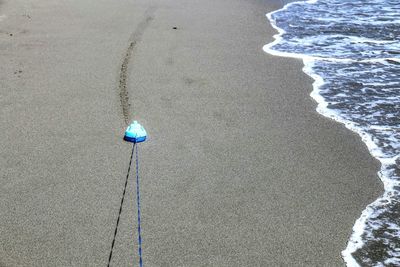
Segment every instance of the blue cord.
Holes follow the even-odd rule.
[[[136,150],[136,184],[137,202],[137,206],[138,216],[137,214],[138,225],[137,230],[138,228],[138,244],[139,262],[139,266],[142,267],[143,267],[142,252],[142,247],[141,228],[141,219],[140,204],[140,200],[139,173],[139,163],[138,152],[138,148],[137,144],[135,144]]]

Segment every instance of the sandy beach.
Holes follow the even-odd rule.
[[[300,60],[272,56],[263,52],[262,47],[273,40],[274,31],[264,14],[282,7],[282,2],[270,0],[204,0],[200,1],[88,0],[53,1],[3,0],[0,4],[0,182],[0,266],[107,266],[108,260],[132,146],[122,140],[127,121],[137,119],[147,128],[149,140],[139,145],[142,213],[143,257],[145,266],[344,266],[339,252],[344,249],[354,223],[366,206],[382,193],[382,186],[376,174],[379,167],[359,138],[343,126],[315,112],[316,104],[311,98],[312,80],[301,71],[303,65]],[[130,178],[110,266],[138,266],[134,177]]]

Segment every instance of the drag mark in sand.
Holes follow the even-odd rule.
[[[130,121],[130,111],[131,103],[129,99],[128,89],[127,85],[128,81],[128,68],[131,61],[132,55],[136,45],[140,42],[143,35],[150,23],[154,18],[154,13],[156,9],[155,7],[151,7],[146,10],[145,14],[145,18],[138,24],[135,30],[132,34],[129,40],[129,45],[125,53],[120,70],[118,89],[123,116],[125,124],[128,125]]]
[[[130,106],[131,106],[128,92],[128,88],[127,84],[128,80],[128,68],[131,61],[132,55],[136,45],[140,42],[143,35],[146,29],[154,18],[155,7],[150,7],[146,10],[144,18],[137,26],[135,30],[131,35],[129,41],[129,45],[125,53],[120,70],[119,78],[118,89],[123,116],[125,124],[128,125],[130,121]],[[124,187],[120,204],[118,216],[116,224],[107,266],[111,266],[110,265],[112,259],[113,251],[117,235],[119,223],[121,217],[123,205],[129,177],[135,145],[133,145],[132,148],[129,165],[125,181]],[[137,187],[137,191],[139,231],[139,246],[140,266],[142,266],[141,251],[140,219],[140,212],[138,179],[138,159],[136,158],[136,166]],[[136,156],[138,158],[137,149],[136,149]]]

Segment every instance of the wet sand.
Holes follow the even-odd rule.
[[[0,164],[1,168],[0,207],[0,266],[106,266],[108,259],[132,145],[122,141],[126,120],[137,119],[148,129],[149,141],[139,145],[144,266],[343,266],[340,251],[345,247],[353,225],[363,209],[381,193],[381,185],[377,177],[378,163],[370,157],[360,138],[335,122],[321,116],[315,110],[316,104],[310,97],[312,80],[301,71],[302,61],[268,55],[261,49],[275,33],[264,14],[282,5],[278,2],[256,0],[148,1],[97,1],[3,0],[0,5],[0,87]],[[112,266],[137,266],[135,181],[130,177],[112,260]]]

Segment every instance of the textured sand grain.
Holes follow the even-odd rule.
[[[0,24],[0,148],[1,183],[0,194],[0,266],[103,266],[107,263],[131,148],[122,139],[126,119],[137,118],[149,132],[149,141],[140,146],[144,251],[144,264],[150,266],[342,266],[340,252],[345,246],[353,224],[365,206],[379,195],[381,186],[376,175],[378,166],[357,136],[338,124],[317,114],[314,103],[309,96],[312,81],[301,70],[301,61],[270,56],[262,51],[263,44],[271,41],[274,32],[264,15],[282,3],[265,1],[221,0],[185,1],[181,0],[126,1],[90,0],[50,1],[5,0],[0,7],[0,13],[7,16]],[[113,266],[137,266],[134,185],[131,178],[114,251]],[[130,52],[122,84],[126,92],[121,94],[121,71]],[[121,108],[121,97],[128,96]]]

